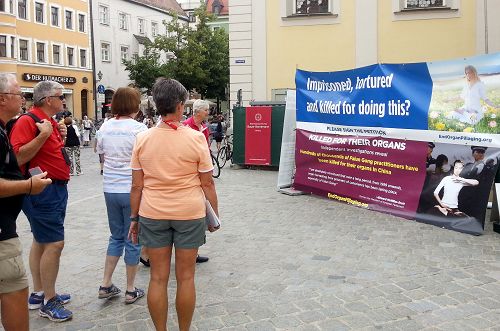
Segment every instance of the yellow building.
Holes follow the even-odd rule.
[[[41,80],[54,80],[60,82],[64,87],[64,93],[68,110],[72,112],[76,118],[81,119],[83,115],[94,116],[92,93],[93,81],[92,71],[89,10],[88,0],[0,0],[0,72],[10,72],[16,74],[22,90],[25,94],[28,108],[33,102],[32,98],[33,86]]]
[[[251,1],[247,0],[230,0],[229,5],[229,21],[231,80],[231,101],[236,100],[237,91],[241,89],[244,105],[253,100],[283,100],[286,89],[295,87],[294,79],[296,68],[314,71],[335,71],[355,68],[377,63],[394,63],[442,60],[500,51],[500,20],[496,17],[500,10],[500,1],[494,0],[280,0]]]

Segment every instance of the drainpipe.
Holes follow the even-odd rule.
[[[95,53],[94,32],[94,28],[93,7],[93,0],[89,0],[90,20],[91,47],[92,49],[92,69],[93,83],[93,87],[92,94],[94,102],[94,116],[95,120],[98,120],[97,115],[97,111],[98,109],[97,104],[97,100],[96,95],[97,97],[96,88],[97,88],[96,83],[97,82],[96,77],[96,70],[95,63],[96,65],[95,57]]]
[[[485,53],[487,54],[489,53],[488,32],[488,0],[484,0],[484,13],[485,31]]]

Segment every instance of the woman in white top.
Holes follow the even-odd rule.
[[[464,105],[452,113],[452,118],[456,119],[464,123],[475,125],[484,117],[484,111],[480,102],[482,100],[489,105],[496,108],[496,106],[487,98],[485,85],[479,78],[476,68],[471,65],[465,66],[465,74],[468,84],[464,87],[460,96],[464,101]]]
[[[116,117],[104,122],[98,133],[97,150],[98,154],[104,155],[104,163],[103,186],[111,235],[109,240],[102,284],[99,289],[98,297],[102,299],[113,297],[122,291],[112,283],[112,276],[119,259],[124,251],[124,260],[126,265],[127,281],[127,289],[125,293],[125,303],[132,303],[144,296],[144,291],[135,287],[134,282],[140,255],[141,246],[133,243],[127,238],[130,225],[130,195],[132,180],[132,172],[130,164],[133,147],[138,133],[148,129],[145,125],[134,120],[135,116],[139,110],[140,96],[138,91],[129,87],[117,89],[112,100],[112,110]]]

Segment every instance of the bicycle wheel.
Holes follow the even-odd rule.
[[[212,177],[217,178],[220,176],[220,171],[221,169],[216,157],[212,154],[211,155],[212,163],[214,168],[212,173]]]
[[[221,168],[223,168],[226,163],[227,159],[227,155],[226,146],[223,146],[219,151],[217,155],[217,159]]]
[[[229,160],[233,165],[233,151],[230,144],[227,145],[226,160]]]

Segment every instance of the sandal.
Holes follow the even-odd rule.
[[[108,299],[117,295],[122,292],[121,291],[119,288],[117,288],[113,283],[111,286],[107,287],[100,286],[99,288],[98,297],[100,299]]]
[[[125,294],[125,303],[127,304],[131,304],[135,302],[139,299],[143,297],[145,294],[144,290],[136,288],[135,287],[134,291],[126,291]]]

